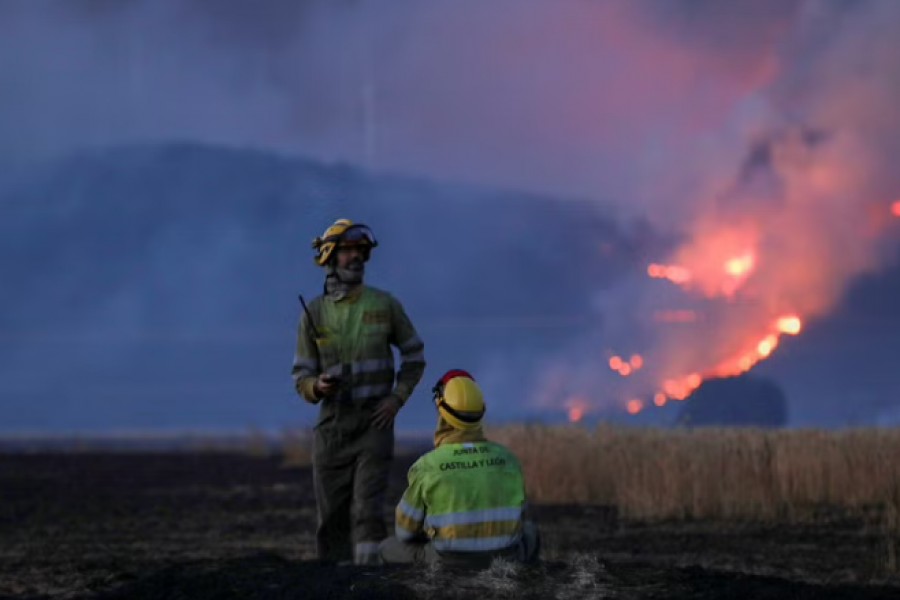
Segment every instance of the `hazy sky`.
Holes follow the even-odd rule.
[[[223,0],[219,2],[142,0],[47,2],[39,0],[0,3],[0,150],[13,157],[54,154],[76,147],[126,140],[183,138],[291,150],[331,160],[346,160],[379,168],[575,195],[636,195],[641,177],[659,174],[661,164],[679,155],[679,168],[689,167],[727,143],[727,135],[769,110],[768,88],[779,82],[783,46],[800,28],[844,20],[840,2],[808,3],[781,0],[728,3],[711,2],[542,1],[524,0],[378,3],[368,0],[315,2]],[[867,11],[892,10],[890,1]]]
[[[58,154],[80,146],[139,139],[188,139],[295,151],[311,156],[451,180],[496,184],[571,196],[602,197],[652,213],[662,206],[688,202],[683,193],[704,188],[698,181],[734,176],[753,139],[790,125],[817,128],[853,127],[871,134],[889,124],[887,145],[896,144],[894,116],[875,113],[892,105],[898,77],[895,62],[900,6],[890,0],[846,1],[759,0],[722,3],[711,0],[659,1],[518,0],[433,2],[352,0],[320,2],[224,0],[220,1],[74,0],[69,2],[29,1],[0,2],[0,152],[12,158]]]
[[[891,265],[897,232],[888,208],[900,195],[900,173],[891,162],[900,150],[900,3],[889,0],[618,1],[558,0],[350,1],[304,1],[12,0],[0,2],[0,162],[16,167],[113,144],[181,140],[270,151],[456,183],[523,190],[559,199],[584,198],[626,223],[642,220],[662,235],[683,236],[669,253],[644,259],[687,267],[693,276],[679,289],[668,282],[646,282],[639,263],[634,277],[614,292],[587,280],[582,291],[598,314],[628,314],[614,326],[576,338],[545,358],[548,376],[534,388],[553,390],[556,378],[579,382],[584,390],[597,388],[597,363],[572,364],[585,348],[614,352],[640,352],[650,359],[640,389],[695,372],[706,376],[764,338],[775,317],[797,314],[806,322],[829,317],[854,280]],[[664,328],[642,316],[673,307],[703,312],[707,324],[698,330]],[[621,407],[624,397],[588,399],[590,407]],[[737,259],[749,265],[747,274],[723,274],[722,267]],[[297,224],[307,238],[327,220],[318,214],[314,222]],[[222,256],[235,249],[222,237]],[[47,253],[56,251],[52,236],[45,241]]]

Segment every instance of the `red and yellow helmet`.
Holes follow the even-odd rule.
[[[432,389],[435,404],[442,418],[455,429],[462,430],[469,430],[477,428],[480,424],[486,409],[482,392],[472,376],[464,370],[454,369],[444,374]]]
[[[312,246],[317,252],[314,260],[318,266],[327,266],[337,248],[357,245],[365,247],[365,259],[368,260],[371,249],[379,245],[369,227],[363,224],[355,224],[349,219],[339,219],[328,227],[322,235],[314,240]]]

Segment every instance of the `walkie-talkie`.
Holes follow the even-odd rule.
[[[316,349],[317,354],[319,354],[319,345],[317,340],[321,337],[316,326],[313,317],[302,294],[298,294],[298,297],[305,313],[308,319],[313,344]],[[322,379],[327,382],[336,385],[341,383],[342,379],[341,375],[329,374],[325,374]]]

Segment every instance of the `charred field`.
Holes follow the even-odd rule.
[[[837,516],[807,525],[781,526],[704,521],[642,522],[620,518],[614,507],[583,505],[536,505],[543,541],[543,563],[532,568],[497,562],[487,572],[463,572],[434,568],[367,568],[330,566],[317,563],[314,556],[315,509],[310,468],[286,466],[284,456],[235,452],[89,452],[0,453],[0,597],[5,598],[467,598],[475,597],[556,598],[900,598],[895,546],[876,528],[859,519]],[[414,456],[397,457],[385,511],[387,520],[403,488],[405,471]]]

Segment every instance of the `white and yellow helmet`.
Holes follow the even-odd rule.
[[[469,430],[477,428],[480,424],[486,409],[482,392],[472,376],[468,372],[458,369],[453,369],[444,374],[432,389],[435,404],[440,415],[452,427],[459,430]]]
[[[365,259],[368,260],[371,249],[379,245],[369,227],[363,224],[355,224],[349,219],[339,219],[328,227],[322,235],[314,240],[312,246],[317,252],[314,259],[317,265],[326,266],[331,259],[337,247],[359,245],[365,247]]]

